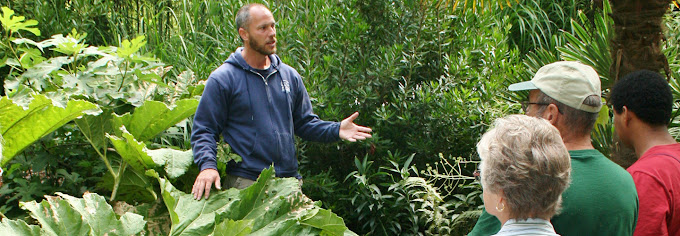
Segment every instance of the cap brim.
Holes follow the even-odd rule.
[[[526,81],[524,82],[516,83],[509,86],[507,90],[514,91],[531,90],[538,89],[534,84],[532,81]]]

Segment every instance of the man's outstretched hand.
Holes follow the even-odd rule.
[[[341,139],[346,140],[351,142],[355,142],[358,140],[364,140],[372,137],[370,133],[372,129],[367,127],[356,125],[353,121],[358,117],[359,113],[355,112],[350,116],[343,120],[342,121],[340,126],[339,135]]]
[[[215,185],[216,189],[220,190],[221,188],[220,177],[218,171],[214,169],[206,169],[201,171],[197,177],[193,186],[192,191],[195,200],[200,200],[205,192],[205,199],[208,199],[212,185]]]

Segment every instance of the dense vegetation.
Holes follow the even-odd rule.
[[[301,195],[295,181],[272,179],[268,170],[255,188],[243,191],[225,190],[207,202],[192,202],[187,195],[197,174],[190,150],[191,120],[208,75],[240,45],[233,17],[243,1],[151,0],[92,1],[88,0],[3,0],[0,46],[0,80],[2,87],[0,103],[0,133],[4,140],[0,165],[5,171],[0,192],[0,210],[3,220],[0,231],[58,234],[62,232],[118,232],[160,235],[189,233],[234,235],[243,233],[352,234],[391,235],[439,234],[458,235],[466,232],[481,204],[481,191],[470,176],[476,166],[475,143],[486,128],[496,117],[519,112],[519,103],[527,94],[506,92],[507,84],[529,79],[540,66],[558,60],[576,60],[593,66],[601,76],[605,93],[616,77],[611,75],[611,43],[615,35],[609,2],[528,0],[508,5],[504,1],[488,2],[483,9],[443,0],[404,1],[382,0],[322,0],[261,1],[271,8],[277,21],[278,55],[301,73],[316,112],[324,120],[339,120],[358,110],[357,123],[374,128],[374,137],[366,142],[322,144],[298,140],[298,156],[304,181]],[[664,16],[665,40],[661,48],[668,61],[674,93],[680,97],[680,14],[676,10]],[[612,124],[605,108],[593,138],[596,148],[607,154],[612,146]],[[70,229],[41,214],[42,207],[70,216],[82,229]],[[88,204],[111,205],[100,212],[108,221],[97,221],[79,206]],[[224,172],[226,160],[238,159],[225,144],[220,149],[220,172]],[[215,211],[193,212],[199,203]],[[677,136],[679,122],[674,116],[673,134]]]

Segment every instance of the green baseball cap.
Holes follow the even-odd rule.
[[[600,103],[596,106],[591,106],[583,104],[584,100],[591,95],[596,95],[601,98],[601,86],[599,77],[596,71],[591,67],[578,62],[570,61],[560,61],[543,66],[537,71],[532,80],[513,84],[507,88],[511,91],[532,90],[537,89],[554,99],[570,107],[588,112],[596,113],[600,111],[602,104]]]

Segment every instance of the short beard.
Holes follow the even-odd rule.
[[[273,50],[269,51],[265,49],[266,43],[261,46],[260,45],[256,40],[250,40],[249,42],[249,46],[254,50],[257,52],[262,54],[263,55],[267,55],[275,54],[276,52],[276,47],[273,48]]]

